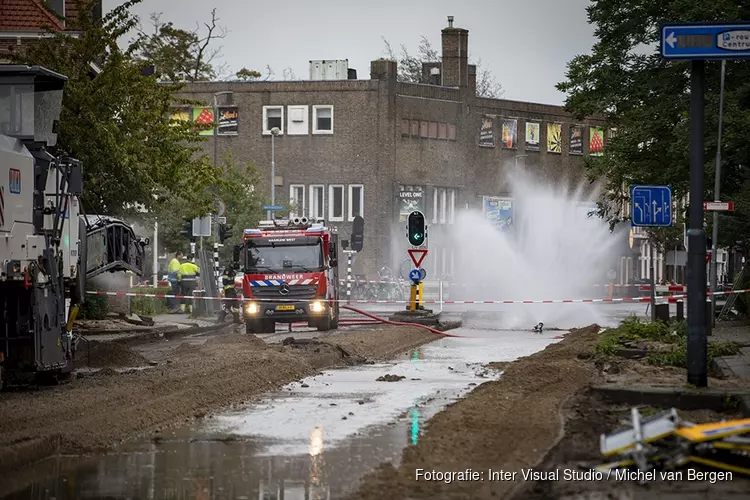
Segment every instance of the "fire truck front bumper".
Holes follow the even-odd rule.
[[[271,319],[276,321],[285,322],[303,321],[311,318],[324,316],[328,313],[330,306],[327,301],[321,300],[285,302],[284,303],[265,301],[251,301],[243,303],[243,316],[247,319]]]

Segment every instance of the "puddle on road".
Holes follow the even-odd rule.
[[[93,457],[56,457],[30,468],[13,480],[17,492],[4,499],[63,500],[105,498],[112,499],[224,499],[298,500],[340,498],[357,487],[360,478],[386,460],[397,465],[404,447],[418,443],[421,425],[448,404],[480,384],[500,375],[482,365],[491,361],[508,361],[536,352],[555,340],[556,331],[534,336],[528,332],[505,332],[463,329],[452,331],[472,338],[446,338],[414,350],[409,356],[391,363],[332,370],[290,385],[260,402],[239,410],[224,412],[195,426],[168,433],[158,442],[132,443],[106,455]],[[392,373],[406,378],[396,382],[376,382],[377,377]]]

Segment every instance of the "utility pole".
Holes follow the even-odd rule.
[[[719,117],[716,158],[714,195],[714,201],[720,202],[721,164],[721,151],[722,139],[723,117],[724,93],[726,64],[726,60],[722,60],[721,68],[720,91]],[[712,241],[712,249],[710,265],[710,291],[712,292],[711,299],[711,324],[715,327],[716,310],[716,298],[715,294],[717,286],[717,267],[718,233],[719,216],[718,211],[713,211]]]

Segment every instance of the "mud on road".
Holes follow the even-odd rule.
[[[284,345],[269,345],[254,336],[231,330],[212,335],[201,344],[178,338],[163,342],[175,347],[160,349],[158,343],[151,343],[141,348],[110,343],[93,343],[88,350],[84,347],[84,364],[103,368],[95,373],[79,377],[64,386],[0,393],[0,470],[3,474],[23,465],[60,453],[80,453],[98,451],[139,435],[161,432],[169,426],[178,425],[228,406],[245,403],[252,397],[316,373],[319,369],[361,362],[365,359],[385,359],[436,339],[437,335],[416,327],[382,326],[332,335],[323,342],[288,342]],[[122,366],[147,365],[123,372]]]

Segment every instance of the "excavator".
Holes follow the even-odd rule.
[[[147,238],[137,238],[131,225],[111,217],[84,214],[81,202],[83,195],[83,166],[81,162],[64,154],[57,146],[57,133],[67,77],[42,67],[0,64],[0,388],[9,384],[58,383],[69,379],[74,372],[77,337],[73,332],[73,323],[85,299],[86,281],[107,272],[129,272],[142,276]]]

